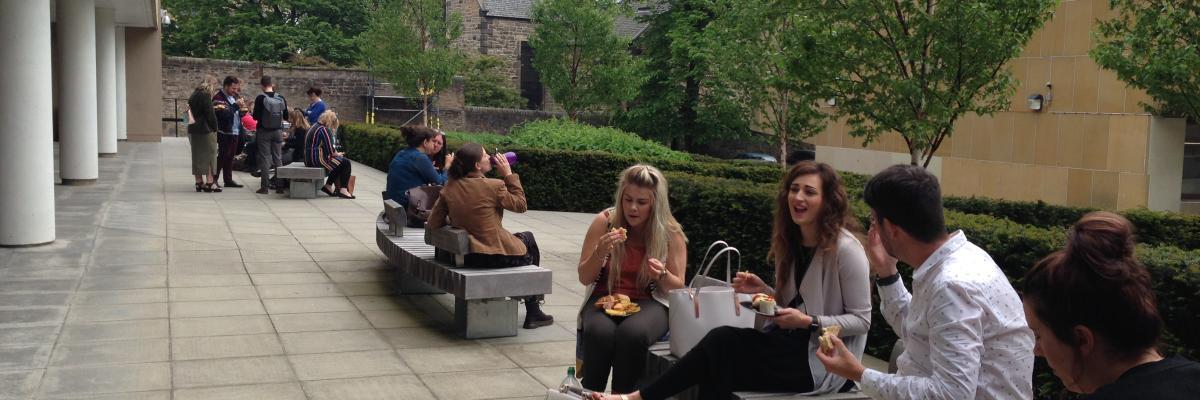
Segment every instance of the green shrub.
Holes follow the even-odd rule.
[[[515,128],[510,134],[516,145],[535,148],[584,151],[602,151],[619,154],[665,160],[692,161],[689,154],[672,150],[662,144],[644,139],[635,134],[608,127],[597,127],[563,119],[551,119],[527,122]]]

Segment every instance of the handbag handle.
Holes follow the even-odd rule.
[[[710,244],[704,255],[704,256],[698,265],[703,267],[708,260],[709,256],[713,249],[718,246],[722,246],[722,249],[730,247],[725,241],[721,240],[717,240]]]
[[[738,271],[740,271],[741,264],[740,251],[734,247],[728,245],[722,241],[717,242],[726,246],[717,252],[702,270],[698,270],[688,287],[688,293],[694,305],[694,311],[696,318],[700,318],[699,302],[695,300],[700,289],[693,287],[698,276],[703,275],[707,276],[708,272],[712,266],[723,254],[728,253],[736,254],[738,259]],[[726,276],[725,283],[732,285],[731,275],[732,261],[732,256],[726,256]],[[736,291],[731,291],[735,315],[740,317],[741,313],[741,307],[738,302],[738,297]],[[714,242],[710,249],[718,244]]]
[[[718,251],[711,259],[707,260],[707,264],[703,268],[698,270],[689,283],[688,287],[691,288],[695,285],[695,278],[701,275],[707,276],[709,271],[715,262],[720,259],[723,254],[732,252],[732,253],[737,255],[738,263],[737,271],[740,271],[741,263],[740,252],[737,248],[726,245],[727,246]],[[726,271],[726,283],[733,284],[731,279],[732,257],[727,255],[726,259],[727,263],[725,273]],[[710,249],[717,244],[715,243],[709,247]],[[724,244],[724,242],[719,243]]]

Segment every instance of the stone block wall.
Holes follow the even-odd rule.
[[[526,42],[533,33],[534,29],[530,21],[504,18],[483,18],[480,25],[480,42],[479,53],[496,57],[502,60],[504,64],[501,69],[502,74],[511,79],[513,87],[519,88],[520,78],[520,51],[522,42]]]
[[[305,92],[309,87],[317,87],[323,91],[322,97],[328,106],[338,112],[340,120],[363,122],[368,108],[367,99],[371,91],[369,74],[364,70],[328,68],[298,67],[253,62],[182,57],[164,57],[162,68],[163,97],[161,114],[165,117],[176,116],[174,99],[178,99],[180,114],[186,110],[186,100],[205,74],[212,74],[222,81],[226,75],[234,75],[243,80],[242,95],[251,100],[261,92],[259,81],[263,75],[273,76],[276,86],[276,91],[284,95],[290,107],[308,108],[308,102]],[[164,122],[164,135],[173,137],[174,122]],[[391,88],[376,86],[378,95],[392,95]],[[187,132],[180,132],[181,137]]]

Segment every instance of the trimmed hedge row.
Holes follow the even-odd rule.
[[[943,200],[944,208],[968,214],[982,214],[1010,220],[1016,223],[1046,228],[1066,228],[1072,225],[1085,214],[1100,209],[1094,208],[1065,206],[1049,204],[1042,201],[1017,201],[976,197],[967,197],[945,196]],[[1168,212],[1151,211],[1146,209],[1132,209],[1119,212],[1134,224],[1139,242],[1154,245],[1167,245],[1189,250],[1200,249],[1200,216]],[[846,183],[848,192],[854,197],[860,194],[870,176],[851,173],[841,173]]]
[[[776,182],[753,182],[741,178],[740,166],[727,167],[689,163],[679,164],[653,162],[667,172],[673,210],[689,238],[689,276],[693,274],[704,249],[714,240],[724,240],[743,251],[743,267],[773,282],[773,267],[767,262]],[[597,212],[612,205],[617,173],[640,159],[598,152],[579,152],[533,149],[512,149],[521,153],[521,162],[513,169],[522,175],[531,209],[585,212]],[[1137,256],[1150,270],[1168,334],[1165,340],[1169,354],[1180,354],[1193,359],[1200,357],[1200,251],[1189,251],[1162,245],[1140,245]],[[1019,289],[1020,279],[1037,260],[1062,247],[1065,237],[1063,226],[1040,227],[990,215],[964,213],[950,209],[945,213],[948,229],[965,231],[969,240],[987,251]],[[350,124],[339,134],[351,158],[383,170],[393,154],[404,146],[395,130]],[[883,319],[876,299],[867,352],[885,358],[896,336]],[[1039,361],[1034,383],[1043,397],[1062,387],[1045,366]],[[1131,211],[1125,215],[1141,224],[1152,224],[1152,218],[1165,218],[1159,212],[1145,217],[1141,211]],[[843,174],[852,193],[861,193],[862,175]],[[870,212],[862,201],[854,201],[853,210],[864,225]],[[910,282],[911,270],[902,268],[906,283]],[[1142,228],[1143,239],[1149,229]],[[715,176],[700,176],[693,171]]]

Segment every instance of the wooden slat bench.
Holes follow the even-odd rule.
[[[535,265],[508,268],[486,269],[456,266],[453,262],[435,260],[435,254],[446,250],[439,250],[426,242],[442,243],[438,237],[456,237],[466,232],[449,230],[435,234],[427,240],[425,229],[400,227],[404,235],[400,236],[388,234],[393,228],[380,214],[377,220],[377,245],[396,269],[397,288],[399,292],[408,294],[423,293],[449,293],[455,296],[455,328],[460,335],[469,339],[516,336],[518,327],[517,298],[551,293],[552,283],[551,271]],[[457,246],[454,251],[470,251]]]
[[[326,174],[323,168],[316,168],[300,166],[281,166],[276,168],[276,177],[289,180],[289,198],[307,199],[316,198],[317,193],[323,185]]]

